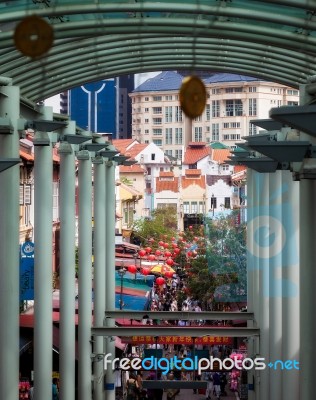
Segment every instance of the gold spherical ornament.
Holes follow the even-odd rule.
[[[199,116],[203,113],[205,107],[206,101],[206,90],[204,84],[199,77],[195,76],[190,76],[183,79],[179,94],[180,104],[183,111],[189,118],[193,119]]]
[[[17,49],[24,55],[34,58],[44,55],[52,46],[54,38],[52,26],[43,19],[34,15],[24,18],[16,27],[14,35],[14,42]]]

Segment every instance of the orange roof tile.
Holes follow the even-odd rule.
[[[203,175],[198,178],[189,178],[185,176],[182,177],[182,188],[185,189],[192,185],[197,185],[201,187],[201,188],[205,188],[206,186],[205,180],[205,176]]]
[[[177,193],[178,191],[178,182],[179,178],[177,177],[176,177],[172,180],[161,180],[158,178],[156,178],[156,193],[168,190]]]
[[[28,161],[34,161],[34,154],[31,154],[27,152],[20,150],[19,149],[19,153],[20,157]]]
[[[247,169],[247,167],[242,165],[235,165],[234,168],[234,173],[237,173]]]
[[[184,155],[184,164],[194,164],[198,161],[206,157],[210,154],[210,148],[203,143],[204,146],[194,147],[188,147]]]
[[[232,155],[231,154],[231,150],[229,149],[212,149],[211,155],[211,159],[219,164],[223,164],[224,163],[228,160],[228,156]]]
[[[112,143],[120,152],[120,153],[124,154],[125,153],[127,148],[136,140],[133,139],[115,139],[111,141],[113,142]]]
[[[142,168],[139,164],[135,164],[130,166],[125,166],[123,165],[119,166],[119,172],[122,173],[140,173],[144,174],[145,171],[143,167]]]
[[[159,176],[162,177],[174,177],[174,173],[171,171],[160,171],[160,172]]]
[[[129,156],[130,158],[134,158],[149,145],[147,144],[139,144],[137,143],[127,150],[124,154],[125,156]]]
[[[201,174],[201,169],[186,169],[185,171],[185,175],[188,176],[200,176]]]

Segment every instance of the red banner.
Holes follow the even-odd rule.
[[[160,336],[156,339],[155,337],[151,336],[133,336],[131,337],[121,337],[122,342],[126,343],[137,344],[155,344],[156,342],[159,344],[176,344],[191,345],[195,344],[208,345],[231,345],[233,342],[231,337],[218,337],[208,336],[195,338],[193,342],[193,338],[188,336]]]

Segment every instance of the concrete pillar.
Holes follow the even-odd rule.
[[[35,247],[34,260],[35,264],[34,269],[34,287],[35,291],[34,312],[34,394],[35,400],[39,400],[51,398],[52,394],[52,348],[53,344],[52,337],[52,227],[53,189],[52,148],[51,144],[47,145],[35,145],[34,150],[35,159],[34,166],[34,185],[35,189],[34,194],[34,237]],[[53,116],[53,111],[52,107],[42,107],[42,118],[46,120],[52,120]]]
[[[282,222],[282,171],[276,171],[270,178],[270,204],[269,227],[269,265],[270,269],[269,274],[269,284],[270,302],[269,310],[270,318],[269,331],[270,335],[269,339],[270,347],[270,361],[273,363],[278,360],[282,360],[282,264],[282,256],[284,248],[285,233]],[[270,370],[270,381],[269,390],[270,388],[269,400],[277,400],[282,399],[282,377],[283,371],[279,368],[278,364]]]
[[[299,361],[299,328],[300,330],[299,307],[300,302],[299,293],[299,191],[299,182],[293,182],[291,171],[282,171],[283,181],[282,202],[282,222],[286,234],[282,259],[282,280],[283,284],[282,303],[282,348],[283,360],[294,360]],[[291,370],[282,370],[282,395],[284,400],[295,400],[299,399],[299,385],[300,371],[294,368]]]
[[[60,373],[60,399],[65,400],[75,400],[75,344],[76,340],[75,329],[75,298],[76,294],[75,283],[75,157],[72,145],[66,142],[61,142],[59,147],[60,161],[60,220],[60,351],[59,355],[60,359],[59,365]],[[75,123],[71,120],[63,133],[74,133],[75,129]]]
[[[115,311],[115,212],[116,208],[115,199],[115,163],[109,160],[106,164],[106,241],[106,310],[111,311]],[[106,400],[115,400],[115,388],[114,384],[115,380],[114,372],[108,364],[106,372]],[[108,337],[106,340],[106,353],[112,353],[114,359],[115,353],[115,337]],[[115,320],[111,319],[107,319],[106,322],[107,326],[115,326]]]
[[[106,207],[105,186],[105,167],[101,157],[94,160],[94,286],[94,326],[102,326],[104,321],[105,305],[105,262],[106,258],[105,253],[105,237],[106,233],[105,224],[105,211]],[[93,366],[94,376],[94,400],[103,400],[104,376],[103,357],[95,357]],[[96,355],[102,355],[104,351],[103,336],[95,336],[94,339],[93,353]]]
[[[316,292],[315,288],[316,276],[315,260],[316,254],[315,236],[316,216],[316,181],[304,179],[300,181],[300,193],[299,197],[300,205],[300,297],[300,399],[308,399],[313,398],[315,391],[315,369],[314,364],[316,357],[316,349],[315,345],[316,331],[315,307],[316,303]]]
[[[0,332],[0,347],[1,351],[0,374],[0,398],[10,400],[16,400],[18,396],[19,366],[19,181],[19,164],[0,172],[0,267],[1,274],[0,285],[0,319],[1,323]],[[10,119],[10,123],[13,128],[13,132],[8,134],[0,133],[0,158],[19,158],[19,136],[17,130],[17,120],[19,117],[19,88],[14,86],[0,86],[1,99],[0,102],[0,117]]]
[[[91,358],[92,348],[90,343],[91,337],[92,309],[92,206],[92,168],[90,156],[88,151],[82,151],[77,154],[79,162],[78,178],[79,216],[78,220],[79,238],[78,248],[79,254],[79,265],[78,288],[79,297],[78,302],[78,315],[79,319],[78,330],[78,351],[79,355],[78,366],[78,392],[79,400],[87,400],[91,399]]]

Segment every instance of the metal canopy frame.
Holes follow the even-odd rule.
[[[69,0],[49,2],[31,2],[27,0],[12,0],[0,4],[0,76],[12,78],[13,83],[20,86],[22,96],[34,102],[39,101],[70,88],[89,82],[127,74],[154,71],[179,69],[239,73],[292,86],[297,88],[316,73],[316,22],[313,16],[316,11],[316,2],[308,0],[235,0],[230,2],[217,0],[157,1],[131,2],[123,0],[109,2],[101,0],[96,3],[86,0]],[[48,54],[36,60],[23,56],[15,47],[13,40],[15,27],[25,16],[36,15],[45,19],[54,27],[54,43]]]

